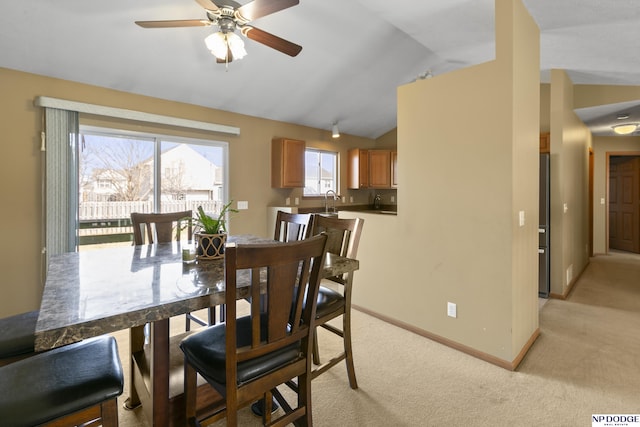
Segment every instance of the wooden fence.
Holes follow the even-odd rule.
[[[125,242],[133,242],[133,230],[130,218],[131,212],[153,213],[153,203],[144,201],[134,201],[132,202],[81,202],[79,209],[79,245],[86,245]],[[191,210],[195,213],[199,205],[208,213],[219,212],[224,204],[219,201],[162,201],[161,213]]]

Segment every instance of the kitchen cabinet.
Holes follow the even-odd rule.
[[[380,189],[394,188],[392,184],[393,167],[392,164],[392,150],[373,150],[353,149],[348,151],[348,189],[355,189],[369,188]]]
[[[398,187],[397,174],[397,151],[392,151],[391,154],[391,186],[392,188],[396,188]]]
[[[369,188],[369,150],[355,149],[348,150],[348,163],[347,167],[348,171],[348,188],[350,189]]]
[[[305,162],[305,142],[303,141],[285,138],[274,138],[272,141],[271,166],[271,176],[272,182],[271,186],[274,188],[300,188],[305,186],[305,170],[304,166]]]
[[[544,133],[540,134],[540,147],[539,149],[540,153],[549,153],[550,151],[550,133]]]
[[[369,188],[391,188],[391,150],[369,150]]]

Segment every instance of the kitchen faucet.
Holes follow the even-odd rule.
[[[328,205],[328,196],[331,192],[332,194],[332,198],[333,202],[332,211],[335,212],[336,212],[335,201],[337,198],[338,197],[335,191],[330,189],[325,194],[325,213],[327,213],[329,212]]]
[[[378,194],[377,194],[374,199],[374,209],[379,210],[381,206],[381,196]]]

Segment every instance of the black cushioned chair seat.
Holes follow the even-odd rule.
[[[34,336],[39,310],[28,312],[0,319],[0,359],[14,357],[34,352]]]
[[[226,384],[226,368],[225,364],[226,356],[225,340],[226,324],[222,323],[208,328],[191,335],[183,340],[180,345],[185,357],[208,382],[212,381],[222,384]],[[295,344],[275,352],[270,353],[258,358],[239,363],[237,375],[239,384],[246,382],[287,363],[295,361],[299,358],[299,344]],[[251,341],[251,320],[249,316],[237,319],[237,346],[241,347],[249,345]],[[266,329],[261,330],[261,336],[266,337]],[[260,325],[265,325],[264,320]]]
[[[328,288],[324,286],[320,286],[318,293],[317,305],[316,310],[316,318],[320,318],[329,313],[331,313],[337,310],[339,306],[344,306],[345,302],[344,298],[342,294],[332,289]]]
[[[109,335],[72,344],[49,351],[0,367],[0,424],[14,427],[38,425],[92,406],[122,394],[124,379],[115,339]]]

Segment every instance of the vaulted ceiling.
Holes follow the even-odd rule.
[[[494,0],[301,0],[298,5],[258,19],[252,25],[303,46],[303,51],[296,57],[290,57],[251,40],[246,40],[247,57],[227,65],[217,63],[204,44],[203,39],[214,30],[210,27],[143,29],[133,23],[138,20],[205,19],[205,12],[195,0],[112,0],[105,2],[86,0],[22,0],[3,3],[0,19],[0,66],[135,93],[329,130],[336,121],[343,133],[374,138],[396,127],[396,88],[428,73],[436,75],[494,59]],[[637,53],[640,36],[640,5],[635,0],[523,0],[541,30],[541,80],[547,82],[550,69],[565,69],[575,84],[640,85],[640,57]],[[620,110],[610,107],[600,112],[610,115]],[[598,116],[598,110],[583,111],[585,116]],[[220,6],[225,0],[213,0]]]

